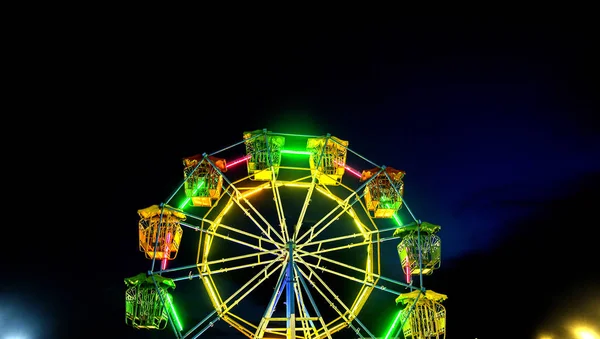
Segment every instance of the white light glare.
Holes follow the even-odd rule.
[[[577,336],[577,339],[600,339],[600,337],[592,330],[588,328],[583,327],[579,327],[574,330],[574,331]]]

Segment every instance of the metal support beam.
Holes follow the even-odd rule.
[[[214,169],[223,179],[236,194],[236,198],[228,190],[224,191],[231,196],[236,204],[240,207],[241,210],[245,212],[246,216],[256,224],[256,225],[267,238],[272,241],[275,242],[273,238],[271,238],[270,233],[262,227],[260,223],[243,207],[239,201],[239,196],[241,196],[243,200],[258,216],[262,221],[266,224],[267,228],[271,229],[275,234],[282,242],[285,241],[283,237],[276,230],[254,206],[243,195],[232,183],[216,165],[209,159],[207,153],[203,154],[204,158]]]
[[[285,286],[283,283],[287,270],[285,264],[281,272],[275,287],[275,290],[269,302],[261,320],[258,326],[254,335],[255,338],[262,338],[264,334],[266,328],[278,301],[281,290]]]
[[[187,338],[189,336],[195,331],[204,323],[207,321],[217,313],[217,310],[214,310],[209,314],[202,320],[189,330],[183,337],[183,338]]]
[[[295,315],[295,299],[294,294],[295,290],[295,286],[294,255],[294,251],[295,245],[293,241],[289,241],[287,245],[288,245],[288,261],[287,265],[286,298],[286,308],[287,328],[287,339],[295,339],[296,335],[295,322],[296,322]]]
[[[324,333],[327,335],[328,339],[332,339],[330,332],[326,324],[323,319],[321,314],[317,306],[315,301],[312,296],[308,287],[302,276],[298,271],[299,271],[296,264],[294,262],[294,270],[302,286],[306,293],[318,319],[322,326]],[[352,326],[352,324],[349,325]]]
[[[322,148],[317,161],[315,165],[315,170],[312,174],[311,184],[310,185],[301,211],[294,230],[293,236],[293,240],[296,241],[309,204],[317,181],[317,177],[319,174],[319,168],[328,143],[331,136],[328,132],[324,144]]]
[[[418,249],[419,271],[419,285],[422,290],[423,288],[423,279],[422,250],[421,227],[421,221],[417,219],[408,206],[402,197],[401,193],[393,182],[391,178],[387,172],[384,172],[385,175],[390,182],[391,185],[394,189],[400,198],[405,207],[413,219],[417,224],[417,235]]]
[[[164,308],[167,314],[168,320],[175,334],[176,338],[181,338],[181,334],[175,326],[174,322],[172,318],[173,316],[170,311],[167,307],[165,299],[166,295],[164,297],[152,273],[153,272],[148,272],[148,273],[151,277],[157,293],[159,296],[162,306],[163,310]]]
[[[423,293],[423,290],[421,290],[410,307],[408,311],[405,315],[404,319],[401,319],[401,321],[400,325],[393,338],[394,339],[398,339],[399,336],[405,324],[408,320],[416,305],[420,297]]]

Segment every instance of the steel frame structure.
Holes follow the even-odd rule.
[[[201,232],[196,264],[157,270],[155,266],[158,236],[155,243],[151,267],[147,273],[153,280],[156,275],[165,276],[187,270],[197,269],[198,273],[169,278],[175,281],[193,280],[198,279],[202,281],[214,309],[202,320],[185,332],[175,326],[173,315],[168,312],[169,322],[176,338],[198,338],[218,321],[223,320],[249,338],[332,338],[332,334],[349,326],[359,338],[376,338],[357,317],[372,291],[376,289],[398,296],[403,293],[382,283],[387,283],[412,291],[420,291],[416,299],[404,314],[401,324],[392,337],[397,338],[420,296],[426,291],[423,285],[423,269],[420,232],[418,238],[419,283],[415,286],[383,276],[380,271],[380,245],[385,241],[399,239],[393,236],[383,237],[386,233],[395,231],[398,227],[379,228],[362,201],[369,182],[378,176],[374,175],[354,189],[333,178],[327,182],[335,182],[348,193],[341,197],[324,184],[320,184],[318,176],[330,175],[310,168],[287,167],[273,161],[268,137],[324,138],[323,150],[333,141],[350,153],[374,166],[392,182],[385,170],[387,166],[380,166],[348,148],[347,144],[330,135],[306,135],[272,132],[265,129],[260,133],[250,136],[245,135],[243,140],[210,154],[204,153],[197,166],[209,164],[223,180],[223,192],[203,216],[173,208],[169,205],[179,192],[186,187],[186,182],[190,177],[188,168],[184,180],[160,206],[163,211],[170,209],[183,213],[186,217],[181,226]],[[260,183],[252,180],[255,172],[233,182],[211,159],[223,152],[239,146],[248,146],[249,141],[258,141],[264,137],[268,166],[258,170],[271,172],[270,180]],[[259,324],[250,323],[233,312],[238,304],[271,276],[278,276],[274,290]],[[265,266],[236,291],[224,300],[221,296],[212,276],[256,266]],[[286,222],[280,189],[306,189],[306,194],[298,219],[291,226]],[[308,229],[302,227],[310,203],[316,193],[333,200],[336,206]],[[340,299],[334,287],[328,285],[324,272],[363,285],[351,304]],[[216,238],[236,245],[253,249],[255,253],[219,259],[210,258],[211,246]],[[366,266],[362,268],[326,257],[325,253],[348,250],[357,247],[366,247]],[[272,191],[279,225],[272,225],[252,202],[260,191]],[[344,214],[353,219],[358,232],[319,240],[319,235]],[[225,216],[236,205],[256,228],[256,233],[248,232],[223,222]],[[322,298],[339,316],[326,322],[316,303],[316,296]],[[285,291],[286,317],[273,317],[274,309]],[[421,225],[402,196],[402,187],[391,185],[402,201],[404,207],[414,222]],[[280,180],[277,175],[284,170],[305,174],[291,180]],[[360,278],[325,267],[322,262],[362,274]],[[212,269],[218,264],[232,263],[254,258],[253,262]],[[341,245],[334,244],[357,238],[359,242]],[[316,162],[318,169],[322,160],[322,155]],[[317,260],[317,264],[309,262],[308,257]],[[361,218],[356,209],[364,211]]]

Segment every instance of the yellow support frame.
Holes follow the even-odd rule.
[[[208,207],[202,218],[189,213],[185,214],[192,223],[179,223],[200,232],[196,264],[185,268],[197,267],[198,275],[189,274],[189,279],[200,277],[217,316],[248,338],[257,339],[271,338],[302,339],[332,338],[332,334],[349,327],[358,332],[357,323],[370,337],[374,337],[357,319],[374,288],[398,294],[393,290],[376,284],[382,279],[401,285],[412,290],[417,288],[381,276],[380,245],[383,240],[380,233],[394,229],[378,229],[374,219],[392,217],[402,204],[402,173],[392,178],[390,172],[361,157],[377,167],[369,172],[375,177],[360,180],[366,182],[357,189],[351,189],[342,182],[345,170],[355,173],[350,167],[346,167],[347,152],[355,153],[347,147],[349,142],[330,136],[307,136],[308,162],[307,167],[282,166],[280,162],[283,144],[287,135],[263,131],[244,132],[244,140],[221,151],[226,150],[238,145],[246,146],[246,155],[241,161],[247,161],[248,176],[232,182],[223,174],[227,168],[223,163],[216,165],[212,155],[203,154],[201,161],[207,165],[207,170],[217,174],[217,184],[207,197],[189,197],[193,207]],[[273,317],[272,312],[279,301],[275,293],[259,323],[245,319],[234,313],[235,307],[269,278],[279,273],[278,294],[286,288],[286,300],[297,307],[288,308],[286,317]],[[235,292],[228,296],[220,290],[215,275],[250,267],[263,268]],[[306,190],[306,194],[297,220],[293,224],[286,222],[286,213],[280,192],[287,189]],[[387,206],[385,198],[378,202],[369,184],[372,180],[387,178],[392,189],[401,196],[393,206]],[[311,202],[316,196],[334,201],[334,207],[318,221],[303,226]],[[334,275],[358,284],[357,293],[351,298],[341,298],[334,288],[327,283],[327,275]],[[252,249],[253,253],[221,258],[211,258],[212,249],[219,245],[218,241],[224,241],[224,246],[237,245]],[[365,262],[357,266],[328,257],[328,253],[355,248],[361,251]],[[277,224],[263,215],[252,201],[270,193],[277,212]],[[314,292],[337,313],[337,317],[325,322],[311,296]],[[236,227],[237,221],[227,223],[227,213],[236,208],[255,230]],[[346,234],[341,236],[326,235],[325,231],[341,217],[348,218],[349,222],[340,228]],[[181,190],[190,189],[184,182],[167,200],[167,204]],[[284,176],[280,171],[293,172],[302,174]],[[163,269],[160,274],[171,272],[179,269]],[[160,259],[162,254],[157,250],[155,258]],[[275,322],[287,322],[286,328]],[[198,329],[199,324],[182,337]],[[286,150],[286,154],[303,152]],[[234,264],[239,260],[246,260],[241,264]],[[150,236],[144,235],[147,244]],[[332,263],[333,268],[324,266]]]
[[[310,229],[305,230],[304,237],[298,238],[298,250],[296,256],[299,263],[303,263],[302,256],[307,252],[301,247],[313,245],[320,234],[343,214],[350,216],[355,225],[354,229],[366,245],[365,250],[365,266],[361,268],[351,267],[364,276],[356,282],[365,282],[351,302],[347,303],[338,298],[333,300],[343,311],[338,318],[328,322],[322,322],[322,319],[308,317],[304,309],[298,311],[296,331],[296,338],[328,338],[334,333],[346,328],[359,314],[378,280],[379,264],[379,245],[373,246],[378,238],[377,227],[366,210],[360,198],[355,206],[351,205],[350,199],[361,195],[347,186],[339,184],[347,193],[348,197],[340,197],[333,193],[326,185],[309,182],[314,174],[310,168],[290,167],[281,166],[278,170],[285,170],[312,174],[307,176],[301,174],[295,180],[278,180],[272,170],[264,169],[260,172],[255,172],[225,187],[221,195],[205,215],[217,215],[212,222],[205,218],[202,227],[205,231],[199,243],[198,259],[197,264],[199,273],[212,305],[221,319],[249,338],[255,338],[257,329],[264,328],[259,337],[264,338],[286,338],[286,333],[279,324],[271,327],[268,323],[282,319],[263,319],[263,324],[255,324],[238,317],[233,317],[230,310],[236,305],[222,298],[217,285],[211,276],[215,274],[209,267],[213,264],[236,259],[211,260],[210,256],[213,240],[217,237],[245,246],[254,248],[257,252],[255,265],[261,264],[260,259],[264,254],[284,255],[285,245],[292,235],[286,231],[282,203],[279,197],[279,190],[284,189],[308,190],[314,184],[314,190],[324,198],[334,200],[337,206]],[[262,236],[255,236],[255,244],[241,242],[234,234],[242,232],[223,223],[228,212],[236,206],[243,209],[246,216],[257,225]],[[271,192],[279,214],[280,228],[270,225],[264,228],[264,223],[260,222],[263,218],[257,209],[252,208],[252,200],[261,196],[262,192]],[[258,185],[247,182],[263,172],[271,176],[269,181]],[[298,287],[294,294],[298,304],[302,305],[306,302]],[[327,293],[331,294],[333,290],[326,284],[326,279],[320,279],[319,283]],[[257,244],[275,244],[276,250],[270,250]],[[264,280],[260,280],[247,287],[253,290]],[[220,227],[230,234],[225,236],[219,233]],[[361,209],[362,213],[357,213],[356,206]],[[358,214],[367,219],[366,224]],[[224,271],[239,268],[232,267]],[[324,257],[320,259],[327,261],[328,258]],[[346,239],[343,237],[332,241]],[[274,259],[272,263],[282,259]]]

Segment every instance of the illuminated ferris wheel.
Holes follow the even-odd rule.
[[[423,288],[423,275],[430,274],[440,266],[441,244],[438,232],[441,227],[418,220],[403,200],[405,171],[377,165],[349,148],[349,142],[330,135],[318,136],[277,133],[265,130],[243,132],[242,140],[217,152],[183,158],[183,181],[166,201],[139,210],[139,248],[152,263],[149,271],[126,279],[126,323],[138,329],[163,329],[170,325],[176,338],[198,338],[221,320],[248,338],[336,338],[335,333],[350,327],[358,338],[377,338],[358,317],[373,291],[378,290],[393,294],[400,308],[385,338],[396,338],[402,333],[405,338],[445,338],[447,313],[441,303],[447,296]],[[213,308],[194,324],[183,324],[179,314],[178,290],[185,284],[198,284],[199,279]],[[396,243],[399,259],[397,270],[402,271],[405,278],[401,282],[385,276],[381,269],[381,246]],[[365,164],[366,170],[358,171],[347,165],[349,159]],[[170,261],[190,260],[187,265],[168,267]],[[227,156],[237,160],[227,161]]]

